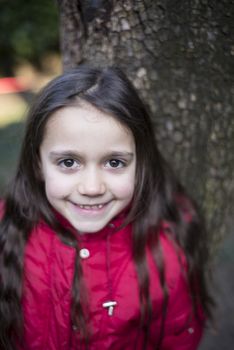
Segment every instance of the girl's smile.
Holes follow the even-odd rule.
[[[44,138],[40,149],[41,171],[45,186],[46,196],[51,205],[61,214],[80,232],[97,232],[103,228],[131,202],[134,193],[136,158],[135,143],[131,131],[115,120],[112,116],[98,110],[87,103],[82,103],[76,106],[66,107],[55,112],[48,122]]]
[[[99,210],[106,204],[102,204],[86,205],[81,205],[77,204],[79,205],[75,205],[82,209],[89,211],[92,210],[90,211]]]
[[[74,210],[81,215],[98,215],[103,214],[104,210],[106,210],[109,208],[110,204],[113,201],[109,201],[109,202],[101,204],[86,205],[82,204],[76,204],[72,202],[70,202],[73,207],[73,211]]]

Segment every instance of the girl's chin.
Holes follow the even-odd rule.
[[[111,201],[99,208],[97,207],[90,209],[83,208],[69,201],[69,206],[67,207],[66,214],[66,218],[77,231],[81,232],[94,233],[99,231],[103,229],[108,223],[111,219],[112,215],[111,214],[112,210],[111,209],[113,201]]]

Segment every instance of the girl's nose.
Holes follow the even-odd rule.
[[[87,172],[84,172],[84,173],[78,184],[78,190],[81,195],[92,196],[99,196],[104,194],[106,189],[106,187],[101,175],[100,175],[98,171],[91,171]]]

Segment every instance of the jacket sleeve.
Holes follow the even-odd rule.
[[[180,275],[174,287],[170,291],[168,306],[163,339],[160,350],[193,350],[197,349],[202,336],[204,326],[205,322],[203,313],[201,308],[197,311],[196,316],[193,309],[192,299],[190,294],[187,280],[185,276],[185,272],[181,271]]]

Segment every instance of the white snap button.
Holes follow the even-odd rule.
[[[89,257],[90,255],[90,253],[88,249],[84,248],[82,249],[81,249],[79,253],[80,257],[80,258],[85,259]]]
[[[194,333],[194,329],[192,327],[188,329],[188,331],[191,335],[192,334]]]

